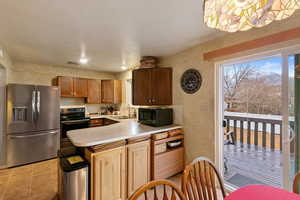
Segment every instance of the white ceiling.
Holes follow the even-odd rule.
[[[203,23],[202,0],[37,0],[0,0],[0,44],[7,48],[10,55],[15,60],[45,64],[66,65],[67,61],[78,61],[83,53],[91,61],[86,65],[80,67],[104,71],[121,71],[120,66],[124,65],[129,66],[137,62],[140,56],[146,55],[163,56],[170,55],[197,44],[220,35],[220,32],[207,28]]]

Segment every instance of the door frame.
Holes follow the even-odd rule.
[[[223,147],[224,143],[223,136],[223,130],[222,123],[224,118],[223,114],[224,106],[223,108],[224,91],[223,86],[224,82],[223,77],[224,73],[222,65],[228,64],[226,65],[256,60],[279,56],[282,57],[282,85],[288,85],[288,75],[289,71],[288,62],[288,56],[295,54],[300,54],[300,45],[295,45],[295,46],[283,48],[279,48],[275,50],[266,51],[262,51],[258,53],[244,56],[240,57],[236,57],[225,60],[215,62],[214,68],[215,74],[215,101],[215,141],[215,161],[217,169],[219,170],[222,176],[224,167],[223,160],[224,158],[223,153]],[[289,156],[289,147],[290,149],[288,130],[288,100],[287,102],[288,94],[288,87],[282,87],[281,91],[282,95],[283,110],[282,114],[283,116],[282,121],[283,119],[282,133],[287,133],[283,135],[283,162],[288,164],[284,166],[283,173],[283,187],[288,190],[291,190],[291,186],[289,178],[290,175],[289,170],[290,165],[288,154]],[[238,188],[224,182],[225,186],[229,191],[233,191]]]
[[[6,94],[7,76],[7,70],[0,62],[0,73],[4,73],[3,74],[4,80],[3,79],[3,84],[2,86],[0,82],[0,95],[1,93],[0,100],[0,142],[0,169],[5,168],[6,168],[6,126]],[[0,75],[1,78],[1,74]],[[2,94],[3,92],[3,96]]]

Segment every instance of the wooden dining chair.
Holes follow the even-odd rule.
[[[299,194],[299,188],[300,184],[299,186],[300,176],[300,170],[296,175],[293,182],[293,192],[297,194]]]
[[[142,186],[133,193],[128,199],[129,200],[135,200],[139,199],[150,200],[186,200],[185,196],[175,184],[167,180],[156,180],[148,183]]]
[[[194,160],[191,164],[187,165],[184,171],[182,179],[182,190],[187,200],[215,200],[224,199],[226,195],[224,187],[223,182],[220,175],[211,161],[206,158],[201,157]]]

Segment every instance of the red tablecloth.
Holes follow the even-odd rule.
[[[225,199],[226,200],[300,200],[300,195],[293,193],[280,189],[269,186],[257,185],[253,185],[249,186],[243,187],[229,194]]]

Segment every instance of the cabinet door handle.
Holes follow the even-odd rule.
[[[155,101],[155,99],[152,99],[153,104]]]
[[[150,98],[148,101],[150,104],[152,102]]]

